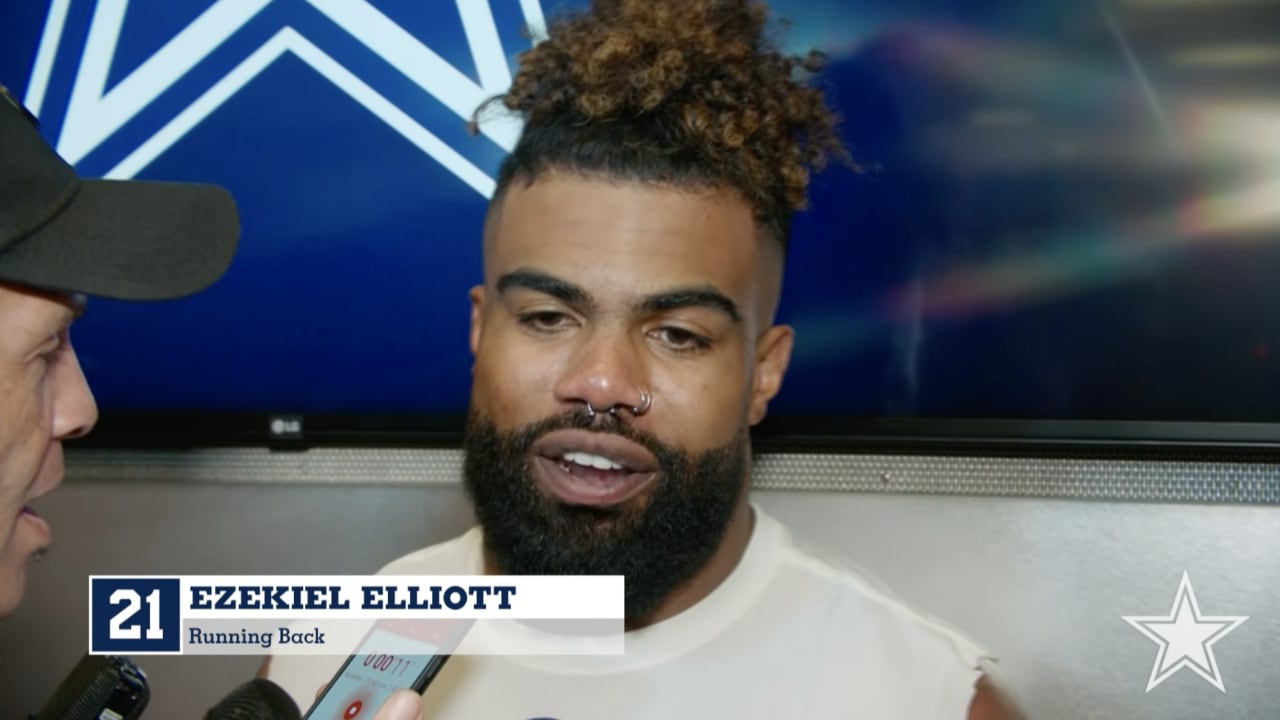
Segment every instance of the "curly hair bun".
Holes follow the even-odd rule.
[[[770,14],[764,3],[747,0],[596,0],[590,10],[564,16],[550,23],[547,38],[519,57],[520,69],[502,103],[523,117],[528,128],[604,126],[614,128],[621,142],[636,145],[636,134],[625,130],[628,125],[645,127],[642,150],[654,156],[697,156],[701,179],[726,183],[740,190],[763,217],[804,208],[810,170],[823,167],[829,154],[847,159],[836,132],[837,120],[816,88],[805,85],[799,75],[821,69],[822,56],[790,57],[769,46],[766,34]]]

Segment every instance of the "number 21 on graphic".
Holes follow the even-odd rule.
[[[159,621],[160,599],[160,588],[153,589],[143,600],[135,589],[129,588],[120,588],[111,593],[108,601],[113,607],[123,603],[126,607],[115,614],[110,620],[109,638],[113,640],[136,640],[142,638],[142,624],[130,621],[137,618],[140,605],[144,603],[148,612],[145,632],[147,640],[163,640],[164,633]]]
[[[178,578],[153,577],[91,576],[90,581],[90,654],[124,653],[144,654],[149,653],[164,654],[180,652],[180,582]]]

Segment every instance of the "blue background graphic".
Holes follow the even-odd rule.
[[[1250,71],[1207,73],[1170,61],[1192,27],[1201,41],[1230,42],[1248,31],[1275,41],[1280,26],[1253,18],[1210,26],[1187,14],[1152,19],[1136,4],[1108,23],[1094,4],[1073,2],[865,2],[774,0],[775,13],[791,20],[787,49],[826,51],[832,64],[820,81],[844,120],[842,133],[865,172],[834,168],[815,177],[811,210],[797,217],[780,318],[798,329],[792,369],[771,414],[784,418],[977,418],[1274,422],[1279,393],[1280,223],[1272,214],[1241,230],[1229,222],[1243,206],[1225,202],[1275,181],[1275,137],[1240,131],[1221,98],[1243,106],[1275,104],[1275,84]],[[212,181],[229,187],[240,203],[244,230],[239,254],[223,281],[197,297],[155,306],[96,301],[74,334],[103,412],[148,411],[332,413],[354,418],[392,414],[453,417],[465,411],[469,386],[466,290],[480,278],[480,226],[487,199],[296,55],[286,52],[138,173],[141,178]],[[492,178],[505,151],[494,139],[467,134],[461,117],[308,1],[274,0],[76,163],[85,175],[104,175],[283,28],[287,26]],[[183,0],[128,1],[105,89],[117,88],[172,36],[218,3]],[[475,83],[480,78],[456,3],[383,0],[369,4]],[[71,0],[39,114],[48,139],[59,140],[97,3]],[[23,1],[0,10],[0,80],[22,97],[28,90],[49,4]],[[527,45],[519,0],[488,1],[508,68]],[[547,14],[582,2],[543,2]]]

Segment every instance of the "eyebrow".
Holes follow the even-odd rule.
[[[505,274],[498,279],[496,286],[499,293],[504,294],[510,289],[521,288],[552,296],[576,307],[585,308],[594,307],[595,303],[591,295],[582,288],[545,273],[531,270],[517,270],[510,273]]]
[[[45,294],[45,296],[60,303],[69,314],[60,313],[62,319],[59,320],[55,333],[43,336],[38,344],[32,349],[28,359],[32,358],[44,352],[48,347],[56,342],[60,343],[60,335],[83,316],[87,307],[87,297],[82,294]]]
[[[65,314],[59,313],[62,317],[58,325],[58,333],[70,327],[83,317],[87,309],[88,299],[86,295],[78,293],[73,294],[49,295],[49,297],[62,305],[66,312]]]
[[[69,312],[69,317],[65,317],[65,320],[60,323],[59,332],[72,326],[83,317],[87,309],[87,297],[82,294],[73,294],[68,296],[64,296],[63,305]]]
[[[689,307],[702,307],[717,311],[725,315],[735,324],[741,322],[741,315],[736,304],[729,297],[709,286],[696,286],[692,287],[674,289],[646,297],[636,304],[636,309],[643,314],[654,314]]]
[[[633,312],[640,314],[654,314],[689,307],[703,307],[722,313],[736,324],[741,322],[741,314],[736,303],[723,293],[708,285],[677,288],[646,296],[633,304]],[[566,303],[585,310],[595,308],[595,301],[591,294],[581,287],[542,272],[530,270],[517,270],[499,277],[496,289],[500,294],[514,288],[522,288],[554,297]]]

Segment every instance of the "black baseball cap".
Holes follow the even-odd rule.
[[[82,179],[42,138],[36,119],[0,85],[0,281],[48,291],[69,292],[122,300],[162,300],[187,296],[205,289],[223,276],[235,252],[241,227],[233,198],[224,188],[202,184]]]

